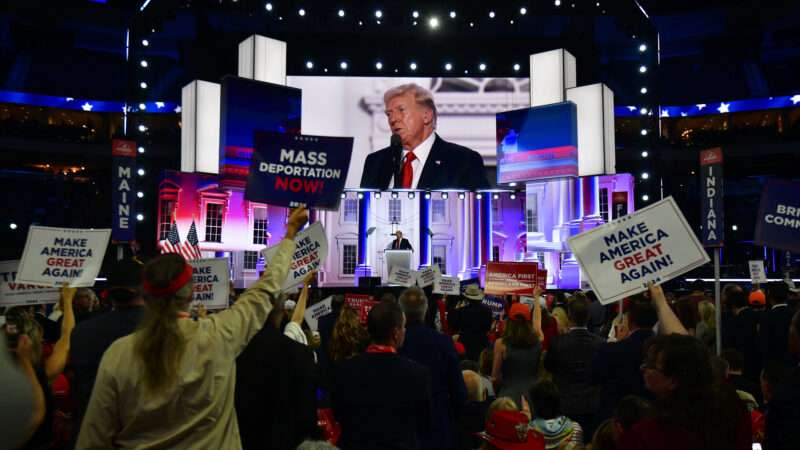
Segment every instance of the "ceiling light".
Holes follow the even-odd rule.
[[[436,17],[431,17],[429,20],[429,26],[434,29],[439,27],[439,19]]]
[[[515,71],[519,71],[521,67],[520,64],[516,63],[513,66],[513,70]]]
[[[413,71],[415,71],[417,68],[417,64],[415,62],[411,62],[413,63],[410,63],[409,68]]]
[[[444,67],[446,71],[450,71],[452,68],[452,64],[448,62],[448,63],[445,64]]]
[[[305,65],[307,69],[313,69],[314,65],[313,62],[309,60],[310,61],[307,61]]]
[[[645,179],[649,179],[649,174],[648,172],[644,172],[641,174],[641,178],[647,180]]]
[[[338,16],[340,17],[344,17],[345,15],[345,11],[343,9],[339,9],[341,10],[338,10]]]
[[[140,66],[143,68],[147,68],[149,64],[148,65],[148,61],[143,59],[143,60],[140,61]]]
[[[527,13],[527,9],[525,7],[521,7],[519,11],[519,12],[521,15],[525,15]]]
[[[346,61],[342,61],[341,63],[340,61],[340,67],[342,70],[346,70],[348,67],[348,63]]]
[[[381,10],[376,10],[375,13],[375,17],[379,19],[382,18],[383,14]]]
[[[306,13],[305,9],[301,8],[298,10],[298,14],[302,17],[306,15]]]
[[[383,67],[383,66],[382,62],[379,61],[375,63],[375,67],[377,70],[381,70]]]
[[[640,44],[639,49],[640,52],[645,52],[647,49],[647,45],[645,44]]]

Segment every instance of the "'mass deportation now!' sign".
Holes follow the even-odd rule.
[[[668,197],[637,212],[570,238],[568,244],[588,278],[591,286],[603,304],[609,304],[647,289],[646,285],[651,281],[662,283],[708,262],[708,256],[672,198]]]
[[[288,207],[294,207],[302,205],[319,209],[336,209],[345,184],[353,147],[353,138],[294,135],[258,131],[255,135],[255,146],[246,187],[245,198],[250,201]]]
[[[25,247],[16,278],[16,282],[48,286],[58,286],[65,282],[74,287],[86,287],[93,286],[102,264],[111,233],[111,229],[77,229],[30,226]]]
[[[754,243],[793,252],[800,252],[800,182],[781,180],[769,180],[763,189],[756,224]]]

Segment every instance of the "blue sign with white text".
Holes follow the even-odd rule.
[[[756,225],[754,243],[793,252],[800,252],[800,182],[784,180],[769,180],[766,184],[762,193]]]

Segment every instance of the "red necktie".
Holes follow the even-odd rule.
[[[400,187],[408,189],[412,187],[413,177],[413,173],[412,162],[417,159],[413,152],[410,152],[406,154],[404,163],[403,163],[401,176],[402,180]]]

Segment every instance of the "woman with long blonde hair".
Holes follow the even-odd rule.
[[[360,323],[358,315],[349,305],[343,305],[340,314],[335,323],[332,333],[329,348],[330,357],[332,362],[337,363],[355,356],[363,352],[369,343],[370,339],[367,329]]]
[[[160,255],[144,267],[142,286],[147,307],[144,319],[135,333],[115,341],[103,356],[77,443],[78,449],[139,448],[190,448],[241,449],[241,444],[234,405],[235,361],[248,342],[263,326],[286,278],[295,247],[294,236],[307,221],[308,215],[306,209],[300,208],[290,214],[286,234],[263,276],[240,296],[231,308],[197,321],[190,320],[188,311],[193,294],[192,267],[179,254]]]

